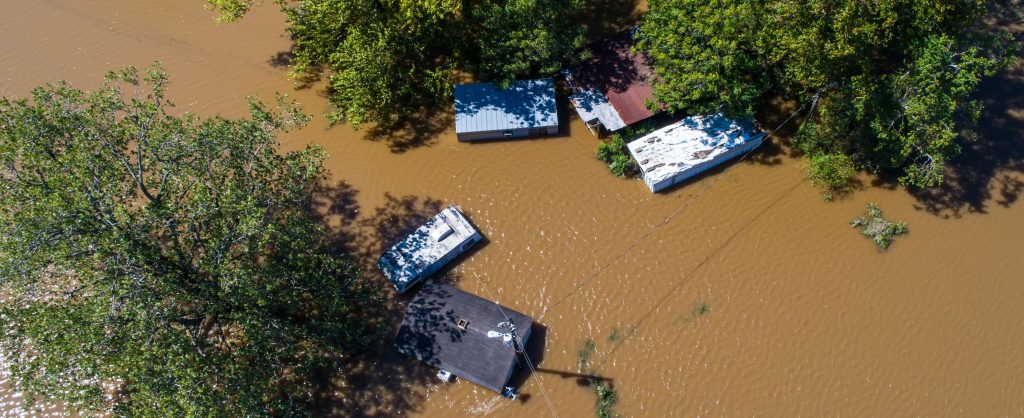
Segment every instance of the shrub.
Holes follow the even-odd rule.
[[[597,154],[597,158],[606,163],[613,174],[618,177],[622,177],[633,176],[639,173],[639,167],[633,159],[628,150],[627,144],[633,140],[647,134],[654,130],[654,124],[647,122],[636,126],[626,128],[619,132],[613,134],[610,140],[602,142],[598,145]]]
[[[601,380],[596,379],[592,381],[591,386],[596,395],[596,413],[599,418],[612,418],[616,416],[613,411],[613,407],[617,404],[618,400],[617,394],[614,388],[606,382]]]
[[[638,172],[638,167],[629,154],[626,141],[619,134],[615,134],[609,141],[600,143],[598,147],[597,154],[598,159],[608,164],[609,168],[614,175],[618,177],[624,177],[633,175]]]
[[[826,189],[826,196],[831,197],[835,193],[843,193],[849,190],[851,181],[854,176],[856,171],[853,161],[849,156],[842,154],[819,154],[812,157],[807,168],[807,174],[813,184],[820,188]],[[826,198],[827,201],[832,199]]]

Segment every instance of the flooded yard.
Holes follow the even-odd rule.
[[[641,181],[614,178],[594,155],[598,140],[563,105],[561,135],[539,139],[466,144],[455,141],[451,111],[419,116],[401,133],[329,125],[322,116],[327,102],[317,87],[296,90],[286,76],[287,40],[283,17],[270,2],[236,24],[218,24],[200,1],[109,1],[6,0],[0,14],[0,96],[24,97],[38,84],[64,79],[81,88],[96,88],[107,70],[161,60],[171,76],[169,96],[181,112],[238,117],[246,115],[246,94],[271,99],[275,92],[286,92],[315,117],[310,126],[285,138],[285,150],[316,143],[326,148],[331,176],[319,198],[330,228],[367,263],[408,228],[450,203],[458,203],[486,240],[440,279],[535,318],[534,373],[526,378],[515,403],[465,381],[443,385],[429,368],[391,352],[389,341],[382,342],[379,359],[359,370],[351,386],[337,388],[347,401],[324,400],[325,408],[342,415],[389,416],[551,416],[546,396],[560,417],[592,416],[596,396],[580,379],[596,374],[619,392],[617,412],[625,416],[963,416],[1024,416],[1024,328],[1019,323],[1024,314],[1024,206],[1018,200],[1024,187],[1024,65],[985,82],[982,96],[988,104],[978,141],[967,144],[950,169],[948,184],[933,192],[912,192],[887,179],[863,175],[859,191],[827,204],[803,176],[802,161],[776,136],[744,160],[659,194],[651,194]],[[911,231],[882,254],[848,222],[875,201],[891,219],[907,221]],[[588,339],[594,342],[586,374],[580,374],[578,353]],[[14,414],[16,394],[0,388],[5,413]],[[399,313],[409,296],[394,296],[388,303]],[[775,127],[785,116],[764,116],[764,126]]]

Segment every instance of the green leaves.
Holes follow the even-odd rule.
[[[815,186],[825,189],[831,192],[837,192],[841,193],[849,190],[851,180],[856,174],[854,164],[851,158],[844,154],[819,154],[811,157],[809,166],[807,168],[807,175]]]
[[[505,83],[521,78],[548,76],[578,61],[583,39],[583,29],[572,17],[582,8],[583,0],[485,0],[465,3],[460,0],[276,0],[286,15],[293,44],[290,75],[302,82],[329,78],[330,102],[328,116],[332,121],[351,123],[355,128],[367,123],[378,123],[387,128],[406,116],[426,108],[431,108],[452,96],[456,71],[476,72],[483,80]],[[237,19],[254,4],[248,0],[208,0],[224,22]]]
[[[766,63],[758,54],[759,46],[758,31],[765,23],[765,11],[754,2],[736,1],[714,2],[710,3],[692,0],[655,0],[650,2],[650,8],[639,33],[640,45],[655,62],[655,72],[663,82],[655,85],[655,95],[672,110],[686,110],[698,113],[713,113],[721,106],[732,115],[751,115],[754,101],[759,98],[767,87],[761,77]]]
[[[620,132],[614,133],[608,141],[603,141],[599,143],[596,155],[598,159],[608,164],[609,168],[613,175],[620,177],[636,176],[639,172],[639,167],[629,152],[627,144],[632,141],[653,131],[654,129],[654,124],[648,121],[626,128]]]
[[[485,1],[474,10],[474,25],[480,27],[475,33],[479,40],[480,57],[479,62],[480,75],[485,79],[492,79],[506,84],[517,79],[536,76],[550,76],[578,62],[584,39],[584,28],[573,20],[572,16],[583,8],[583,0],[508,0],[504,1]]]
[[[367,122],[390,122],[401,114],[438,99],[447,97],[451,92],[449,77],[454,66],[450,56],[452,51],[446,28],[461,9],[461,3],[453,0],[440,1],[396,0],[382,2],[367,0],[304,0],[279,2],[289,21],[289,32],[295,42],[291,76],[301,79],[326,74],[330,79],[330,101],[332,108],[328,116],[335,121],[345,121],[357,126]]]
[[[218,21],[223,22],[231,22],[240,18],[246,14],[254,4],[256,0],[207,0],[208,7],[219,12]]]
[[[43,395],[62,399],[75,409],[90,411],[112,409],[118,415],[198,416],[304,415],[312,405],[310,375],[337,362],[341,356],[359,349],[372,329],[356,311],[373,305],[375,298],[347,260],[327,256],[323,232],[311,213],[311,193],[323,176],[323,151],[317,147],[285,154],[278,153],[277,133],[302,126],[309,118],[282,96],[276,109],[250,98],[250,118],[237,120],[169,115],[164,97],[167,76],[157,64],[142,78],[134,68],[111,74],[100,91],[84,92],[63,83],[36,88],[32,100],[0,100],[0,273],[0,292],[13,302],[0,307],[0,352],[8,358],[18,358],[13,380],[31,396]],[[107,400],[110,392],[131,394]],[[125,95],[139,85],[139,96]]]
[[[736,0],[709,2],[686,0],[652,0],[641,33],[641,46],[649,52],[662,83],[654,88],[656,95],[672,109],[706,114],[722,108],[726,113],[748,114],[763,97],[782,94],[813,104],[796,140],[801,149],[812,156],[825,158],[811,164],[820,168],[840,154],[849,156],[858,167],[874,170],[895,170],[903,173],[901,181],[909,186],[930,187],[942,182],[945,160],[957,154],[958,127],[971,127],[981,107],[969,99],[980,79],[1005,66],[1009,38],[973,32],[972,27],[985,10],[984,2],[973,0],[942,2],[927,0],[891,0],[868,2],[841,0],[751,2]]]
[[[907,224],[903,222],[892,223],[883,218],[881,209],[874,203],[868,203],[866,211],[866,216],[854,218],[851,222],[851,226],[855,228],[862,228],[862,234],[866,237],[872,239],[875,243],[879,250],[883,251],[889,248],[892,242],[897,236],[907,234],[909,231]]]

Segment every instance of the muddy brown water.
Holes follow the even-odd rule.
[[[358,241],[369,255],[400,230],[401,220],[424,216],[442,204],[459,203],[488,239],[487,244],[461,261],[444,279],[539,319],[544,345],[534,353],[540,370],[524,380],[521,402],[510,402],[465,381],[441,386],[426,367],[390,354],[363,369],[363,381],[339,390],[350,394],[347,401],[325,401],[333,410],[361,415],[486,416],[550,416],[545,394],[561,418],[593,415],[595,397],[577,376],[577,351],[588,337],[596,343],[590,369],[616,387],[620,400],[615,411],[625,416],[912,416],[1024,416],[1024,272],[1024,205],[1017,201],[1024,188],[1024,68],[1020,67],[985,83],[990,108],[984,117],[982,141],[968,146],[951,170],[951,183],[935,194],[912,193],[883,179],[863,176],[863,188],[849,197],[829,204],[802,178],[801,163],[773,140],[749,159],[662,194],[652,195],[639,181],[615,179],[593,155],[597,142],[576,118],[567,118],[561,137],[467,145],[454,140],[450,113],[440,112],[415,123],[427,140],[410,135],[366,139],[369,129],[329,128],[321,115],[326,101],[316,88],[296,91],[275,57],[289,48],[282,17],[270,3],[235,25],[216,24],[201,1],[111,1],[5,0],[0,9],[0,96],[23,97],[40,83],[64,79],[81,88],[95,88],[107,70],[161,60],[172,77],[170,96],[182,111],[238,117],[246,114],[244,96],[288,92],[317,117],[309,127],[285,139],[286,150],[316,142],[327,149],[332,188],[323,192],[335,227],[361,230]],[[892,218],[909,222],[911,232],[883,255],[848,225],[873,200]],[[23,415],[16,392],[0,390],[1,415]]]

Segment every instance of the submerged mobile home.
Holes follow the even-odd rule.
[[[765,137],[764,133],[758,131],[749,123],[742,123],[719,114],[715,115],[688,117],[678,122],[657,130],[628,144],[629,151],[638,164],[644,181],[652,192],[657,192],[697,175],[733,158],[748,152],[759,146]]]
[[[438,271],[448,263],[481,241],[482,237],[455,205],[450,205],[402,240],[393,246],[379,258],[377,266],[401,294],[418,282]]]
[[[422,287],[408,307],[395,342],[395,348],[401,353],[416,358],[425,363],[499,393],[503,393],[516,367],[517,353],[529,340],[533,322],[528,316],[448,285],[436,283],[428,283]],[[510,324],[515,325],[514,337]]]
[[[491,83],[462,84],[455,86],[455,94],[456,134],[459,141],[471,141],[509,138],[507,139],[551,135],[556,135],[558,131],[558,118],[553,78],[531,80],[521,80],[513,83],[504,90]]]

